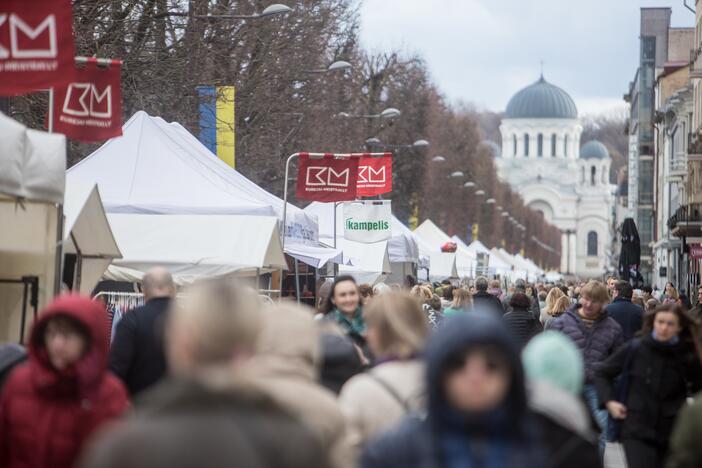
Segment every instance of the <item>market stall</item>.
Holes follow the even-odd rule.
[[[455,243],[450,236],[445,233],[428,218],[419,226],[414,230],[414,234],[423,240],[431,249],[432,254],[441,252],[441,246],[448,242]],[[456,261],[456,265],[458,276],[462,278],[474,276],[476,264],[476,255],[464,248],[458,245],[455,253]]]

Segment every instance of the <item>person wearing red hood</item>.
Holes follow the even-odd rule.
[[[118,379],[107,371],[108,353],[107,319],[103,306],[89,299],[78,295],[64,295],[51,302],[33,325],[30,336],[28,361],[14,369],[7,381],[0,397],[0,466],[4,468],[70,468],[76,460],[86,439],[100,426],[122,414],[129,405],[126,389]]]

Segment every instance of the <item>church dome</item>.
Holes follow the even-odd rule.
[[[595,140],[591,140],[582,146],[580,150],[580,159],[609,159],[609,153],[607,149],[604,144],[599,141]]]
[[[573,100],[565,91],[558,87],[549,83],[541,76],[539,80],[516,93],[510,100],[507,106],[505,114],[505,118],[543,118],[566,119],[577,119],[577,109]]]

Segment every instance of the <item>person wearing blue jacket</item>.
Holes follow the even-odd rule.
[[[614,284],[613,297],[613,301],[605,307],[605,311],[622,327],[622,336],[624,341],[629,341],[641,330],[643,323],[644,310],[639,306],[632,302],[633,291],[631,285],[626,281],[619,280]]]
[[[368,445],[361,459],[362,468],[425,468],[444,467],[527,468],[548,466],[534,416],[528,409],[523,370],[517,346],[504,323],[494,314],[477,311],[446,319],[431,337],[426,350],[426,375],[428,398],[426,417],[408,416],[397,429],[382,436]]]

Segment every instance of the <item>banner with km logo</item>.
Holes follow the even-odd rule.
[[[392,223],[391,200],[369,200],[363,201],[347,202],[343,204],[343,210],[345,237],[348,240],[364,243],[373,243],[389,239],[392,234]]]

